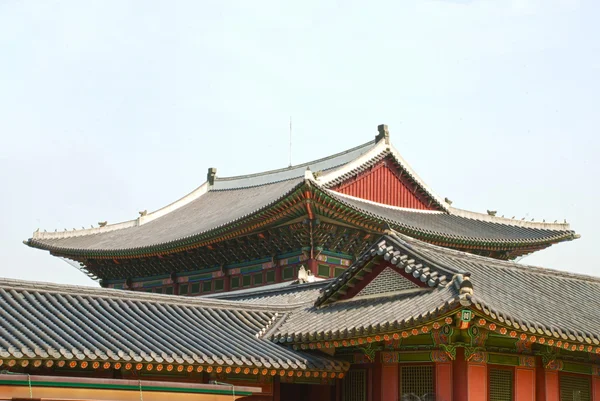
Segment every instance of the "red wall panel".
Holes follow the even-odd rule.
[[[425,210],[435,210],[435,208],[430,206],[428,201],[424,195],[417,193],[413,190],[414,186],[408,179],[403,179],[393,166],[391,168],[385,160],[368,171],[356,177],[346,181],[334,188],[337,192],[364,199],[393,206]]]

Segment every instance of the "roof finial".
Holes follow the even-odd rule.
[[[216,168],[212,167],[208,169],[207,178],[207,179],[209,186],[213,186],[217,170]]]
[[[389,133],[388,126],[384,124],[382,124],[378,126],[378,134],[376,137],[376,142],[378,142],[383,139],[384,139],[386,144],[389,144]]]

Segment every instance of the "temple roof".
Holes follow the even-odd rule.
[[[0,358],[35,359],[55,359],[164,364],[214,365],[284,369],[289,370],[344,371],[346,364],[323,356],[297,352],[274,344],[259,335],[283,318],[290,308],[273,305],[264,306],[207,299],[137,293],[114,290],[21,281],[0,279]]]
[[[102,257],[132,257],[180,251],[182,247],[195,247],[222,240],[226,236],[230,237],[250,233],[252,227],[265,227],[266,221],[280,224],[289,218],[284,211],[289,210],[288,206],[314,202],[319,215],[320,200],[326,198],[327,202],[370,221],[369,226],[388,227],[429,242],[465,249],[484,247],[489,251],[507,252],[506,257],[514,257],[537,250],[558,242],[579,237],[564,223],[528,222],[461,210],[454,207],[433,192],[402,158],[389,141],[386,126],[380,126],[380,134],[375,140],[332,156],[289,168],[242,176],[226,178],[217,177],[215,169],[210,169],[206,182],[193,192],[177,201],[154,212],[142,212],[138,219],[116,224],[104,224],[95,228],[60,232],[37,232],[25,243],[36,248],[49,250],[61,256]],[[412,209],[379,203],[342,194],[336,190],[336,185],[369,169],[384,159],[390,161],[410,185],[410,191],[420,194],[420,199],[427,199],[429,210]],[[297,212],[309,216],[307,210],[298,208]],[[522,248],[520,252],[509,253],[516,247]]]
[[[493,321],[528,334],[588,345],[600,346],[600,310],[597,306],[600,295],[600,278],[570,273],[474,255],[425,243],[392,231],[382,238],[367,251],[343,274],[330,282],[314,299],[314,304],[300,307],[289,315],[271,334],[274,340],[282,342],[302,342],[317,338],[340,339],[399,330],[427,321],[457,308],[471,307]],[[419,279],[425,270],[430,276],[434,272],[454,273],[446,282],[430,283],[425,288],[384,293],[380,296],[356,296],[327,303],[323,302],[332,294],[350,285],[356,285],[357,272],[375,264],[387,262],[394,264]]]
[[[448,212],[415,210],[385,205],[338,193],[331,190],[326,190],[327,194],[333,197],[340,202],[354,209],[387,222],[398,231],[419,236],[432,240],[440,240],[458,243],[483,244],[536,244],[542,242],[556,242],[577,237],[567,224],[526,222],[519,220],[515,220],[452,208]]]
[[[304,349],[317,343],[336,341],[335,347],[363,342],[380,341],[388,334],[425,333],[437,324],[449,324],[458,311],[467,308],[477,313],[476,324],[512,338],[534,338],[537,343],[574,350],[600,353],[600,310],[597,306],[600,295],[600,278],[564,272],[479,256],[426,243],[390,230],[366,251],[339,277],[317,283],[301,284],[279,284],[206,297],[193,298],[0,279],[0,358],[108,361],[252,367],[275,369],[343,372],[349,366],[322,353],[295,351],[281,343]]]

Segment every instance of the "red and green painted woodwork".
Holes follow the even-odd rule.
[[[287,251],[299,250],[306,247],[311,248],[315,257],[318,247],[332,252],[353,255],[359,254],[370,245],[376,236],[383,234],[389,228],[418,239],[438,245],[499,258],[511,258],[543,248],[555,243],[573,238],[571,234],[533,241],[504,241],[451,238],[442,234],[406,225],[399,221],[388,221],[345,204],[320,188],[307,181],[291,193],[264,209],[235,222],[204,233],[177,241],[138,249],[105,251],[94,250],[50,251],[56,255],[77,261],[93,276],[108,280],[123,279],[130,277],[146,277],[186,270],[191,266],[206,267],[221,266],[248,260],[248,254],[258,259]]]
[[[297,279],[298,270],[300,266],[307,266],[309,259],[303,250],[275,256],[246,262],[231,264],[222,267],[216,266],[203,270],[150,277],[142,277],[126,280],[117,280],[104,282],[110,288],[183,295],[196,295],[254,287]],[[315,260],[319,264],[313,273],[322,278],[330,278],[341,274],[352,262],[353,256],[320,250]]]

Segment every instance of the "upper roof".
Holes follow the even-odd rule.
[[[535,244],[541,242],[556,242],[577,237],[569,228],[568,224],[562,224],[537,222],[527,222],[519,220],[514,220],[451,208],[448,212],[416,210],[385,205],[342,194],[326,189],[327,194],[349,207],[385,221],[397,231],[415,235],[422,239],[486,245],[495,244]]]
[[[1,279],[0,287],[0,358],[35,359],[55,359],[166,364],[211,365],[269,368],[292,370],[341,371],[347,368],[346,364],[323,356],[297,352],[274,344],[260,335],[285,316],[291,307],[251,305],[218,300],[138,293],[114,290]]]
[[[527,253],[561,241],[578,238],[566,223],[527,222],[456,209],[433,192],[405,161],[391,144],[386,126],[379,126],[380,132],[376,140],[332,156],[289,168],[244,176],[225,178],[217,177],[214,169],[209,170],[208,181],[191,193],[177,201],[154,212],[141,214],[136,220],[87,229],[59,232],[36,232],[26,243],[31,246],[52,251],[63,256],[76,255],[102,257],[132,256],[197,244],[242,226],[251,219],[264,222],[260,214],[269,211],[281,216],[274,208],[285,204],[291,196],[304,197],[306,188],[325,194],[336,203],[368,217],[377,223],[387,225],[397,230],[424,240],[441,244],[485,246],[498,250],[513,246],[523,247]],[[348,178],[368,169],[383,158],[390,158],[414,185],[413,189],[427,197],[436,210],[420,210],[389,206],[342,194],[331,189]]]
[[[279,169],[253,174],[230,177],[221,177],[215,176],[212,188],[216,190],[231,189],[236,189],[269,184],[276,182],[300,178],[304,178],[306,170],[317,172],[326,172],[337,171],[344,166],[348,165],[377,148],[377,142],[373,140],[364,144],[330,156],[286,168]]]

